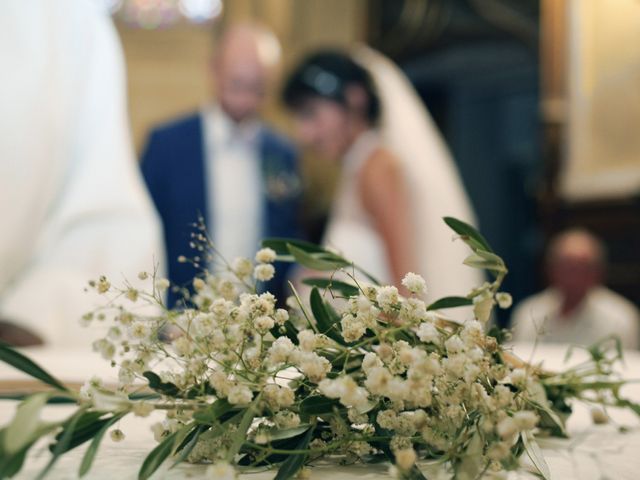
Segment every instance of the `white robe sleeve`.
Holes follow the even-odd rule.
[[[152,271],[155,263],[161,262],[163,253],[159,222],[145,189],[133,153],[128,127],[123,57],[115,30],[109,19],[94,8],[84,6],[82,14],[70,15],[68,36],[76,45],[60,40],[60,46],[69,50],[58,52],[56,69],[78,69],[77,75],[61,75],[74,83],[69,107],[73,110],[68,131],[61,132],[55,146],[61,143],[65,157],[65,167],[58,190],[53,197],[46,217],[37,235],[31,258],[0,296],[0,317],[32,330],[49,343],[61,345],[88,344],[95,333],[82,328],[79,323],[79,317],[101,301],[84,291],[87,281],[103,274],[111,277],[114,283],[121,283],[125,277],[135,283],[139,270]]]

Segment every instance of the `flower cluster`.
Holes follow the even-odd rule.
[[[586,400],[588,389],[574,387],[577,374],[548,376],[513,358],[500,346],[504,332],[486,329],[494,306],[509,308],[511,296],[499,290],[507,269],[501,259],[491,252],[485,240],[469,226],[450,219],[450,224],[474,252],[464,263],[488,270],[495,278],[462,297],[448,297],[429,304],[425,300],[428,285],[420,275],[408,273],[401,283],[410,295],[402,296],[396,287],[362,282],[357,273],[372,281],[371,277],[334,252],[299,242],[268,241],[253,260],[242,258],[223,264],[223,270],[210,275],[206,270],[186,289],[181,309],[165,309],[162,294],[171,287],[165,279],[142,272],[138,279],[148,283],[148,289],[117,288],[105,277],[89,285],[110,300],[102,310],[84,316],[83,323],[110,322],[108,334],[92,346],[118,370],[119,385],[111,390],[97,377],[87,382],[76,396],[80,414],[96,415],[86,422],[103,422],[108,427],[127,414],[145,417],[158,410],[165,413],[164,419],[151,427],[160,445],[141,466],[140,478],[148,478],[167,456],[177,454],[180,460],[212,463],[208,471],[217,478],[233,478],[237,468],[280,465],[279,479],[308,474],[303,465],[322,457],[344,462],[390,460],[398,478],[423,478],[417,464],[424,459],[438,460],[455,480],[476,479],[484,473],[518,468],[520,454],[536,447],[534,434],[540,429],[564,433],[556,405],[566,410],[572,392]],[[307,303],[295,292],[286,309],[270,292],[260,290],[262,283],[274,277],[277,260],[293,260],[309,268],[340,273],[347,281],[324,277],[305,281],[313,287]],[[589,382],[601,389],[592,399],[631,405],[619,396],[619,382]],[[594,375],[611,376],[611,364],[617,359],[596,348]],[[446,318],[447,308],[466,307],[469,320],[459,323]],[[212,258],[198,241],[204,234],[198,233],[194,244],[199,253],[193,264],[212,263]],[[126,434],[116,427],[109,437],[120,442]],[[62,426],[63,432],[76,427],[71,420]]]

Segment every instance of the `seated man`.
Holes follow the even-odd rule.
[[[0,51],[4,74],[0,75],[1,104],[0,115],[0,209],[0,340],[19,346],[42,343],[60,346],[91,345],[89,338],[105,332],[98,328],[82,329],[79,322],[81,316],[97,306],[92,297],[84,292],[88,280],[104,275],[120,282],[123,277],[135,281],[140,270],[153,270],[153,263],[162,253],[160,226],[138,170],[129,136],[126,109],[126,90],[123,57],[115,30],[105,9],[96,2],[73,0],[62,10],[57,2],[11,0],[3,3],[0,30],[7,33],[0,41]]]
[[[251,24],[235,25],[222,34],[212,65],[212,74],[218,98],[198,112],[158,128],[152,132],[142,158],[142,171],[163,222],[170,282],[176,287],[188,287],[198,271],[189,262],[178,262],[179,257],[193,258],[198,254],[190,246],[194,223],[203,218],[217,251],[230,261],[239,256],[252,258],[262,237],[295,237],[297,232],[297,211],[300,183],[296,170],[296,155],[290,144],[260,121],[258,113],[265,99],[270,77],[279,57],[279,46],[273,34],[261,27]],[[283,282],[284,268],[280,265],[269,290],[278,295]],[[181,296],[173,288],[169,297],[169,306],[173,306]]]
[[[521,302],[515,309],[512,317],[513,341],[535,341],[537,336],[543,341],[589,345],[608,335],[614,334],[620,337],[625,348],[638,348],[640,321],[640,317],[637,310],[632,303],[602,285],[603,276],[605,271],[605,255],[603,246],[594,236],[583,230],[570,230],[561,234],[552,241],[547,254],[546,267],[550,282],[550,288]]]

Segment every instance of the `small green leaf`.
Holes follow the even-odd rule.
[[[34,435],[32,440],[18,452],[12,455],[3,450],[4,440],[7,428],[0,430],[0,479],[5,478],[10,478],[17,474],[21,469],[28,453],[37,440],[47,435],[58,427],[59,423],[50,423],[46,424],[42,424]]]
[[[305,432],[310,428],[310,424],[304,424],[294,428],[282,429],[277,429],[270,433],[269,440],[273,442],[287,439],[298,436]]]
[[[21,470],[29,450],[33,444],[29,444],[19,452],[13,455],[8,455],[0,451],[0,478],[10,478],[17,474]]]
[[[238,428],[234,434],[232,443],[227,453],[227,461],[232,462],[235,456],[240,450],[246,438],[246,435],[256,414],[256,406],[261,396],[257,395],[250,405],[246,409],[238,425]]]
[[[320,246],[312,243],[294,239],[278,238],[270,238],[262,240],[261,245],[264,248],[272,248],[278,256],[289,255],[290,252],[288,246],[291,245],[308,253],[327,253],[327,250]]]
[[[546,480],[550,480],[551,476],[549,468],[544,458],[542,451],[532,435],[524,432],[521,435],[525,451],[540,475]]]
[[[553,425],[557,430],[558,437],[559,436],[567,437],[567,433],[565,427],[565,425],[563,421],[557,413],[549,407],[544,405],[540,403],[529,400],[528,403],[537,410],[541,418],[540,425],[549,424]]]
[[[202,432],[206,431],[210,427],[207,425],[198,425],[192,430],[191,430],[182,443],[176,450],[180,453],[173,464],[170,468],[171,469],[175,468],[176,466],[185,461],[198,442]]]
[[[308,278],[303,280],[303,284],[310,286],[329,290],[333,292],[337,292],[346,297],[358,296],[360,290],[357,286],[337,280],[324,278]]]
[[[318,416],[333,413],[333,409],[340,406],[338,399],[330,399],[321,395],[313,395],[304,399],[300,404],[300,412],[301,416]]]
[[[161,441],[148,455],[145,459],[139,471],[138,476],[138,480],[146,480],[154,473],[173,452],[175,441],[181,431],[179,430],[170,434]]]
[[[449,308],[453,308],[473,305],[473,301],[465,297],[451,296],[442,298],[429,305],[426,309],[430,311]]]
[[[46,403],[50,395],[49,393],[39,393],[27,397],[18,407],[15,415],[11,423],[7,426],[4,438],[4,451],[8,454],[16,454],[34,440],[34,436],[41,425],[40,416],[40,412]]]
[[[61,391],[68,392],[68,389],[59,381],[34,362],[22,354],[18,352],[5,343],[0,342],[0,360],[8,364],[32,377],[37,379]]]
[[[180,391],[176,385],[172,383],[168,382],[163,382],[159,376],[153,372],[149,371],[145,371],[143,375],[148,381],[149,387],[154,390],[164,395],[172,397],[176,397],[179,395]]]
[[[73,427],[73,431],[65,449],[60,453],[64,453],[84,443],[94,437],[109,419],[100,419],[107,413],[94,411],[84,411],[79,417]],[[55,436],[55,442],[48,447],[52,453],[56,451],[61,440],[64,437],[67,427],[64,427],[62,431]]]
[[[280,467],[277,474],[274,478],[274,480],[288,480],[295,477],[296,475],[304,465],[308,457],[308,453],[303,454],[290,454]],[[306,450],[312,438],[314,429],[310,427],[307,432],[296,446],[295,450]]]
[[[314,287],[310,294],[310,306],[313,314],[316,320],[317,327],[319,332],[326,335],[342,345],[346,344],[340,332],[339,326],[339,318],[336,313],[335,316],[331,314],[332,312],[328,309],[328,305],[325,303],[316,287]]]
[[[62,454],[70,449],[69,446],[73,436],[76,427],[82,416],[86,413],[84,409],[80,409],[73,414],[65,423],[63,426],[63,430],[61,435],[56,443],[52,453],[52,457],[43,470],[39,474],[37,478],[39,480],[45,477],[57,461]]]
[[[503,261],[497,256],[492,254],[488,254],[488,252],[477,251],[477,252],[466,257],[463,263],[468,266],[475,268],[488,270],[496,272],[505,272],[507,271]]]
[[[225,399],[219,399],[206,408],[196,411],[193,416],[194,420],[201,424],[210,425],[215,425],[218,421],[219,417],[230,411],[234,407]]]
[[[125,416],[128,412],[122,412],[114,415],[105,422],[97,433],[93,438],[83,457],[78,473],[79,477],[82,477],[88,473],[91,467],[100,444],[105,434],[111,426]]]
[[[350,263],[338,256],[333,254],[323,253],[309,253],[289,243],[288,247],[291,254],[299,264],[310,269],[320,271],[334,271],[346,266],[350,266]]]
[[[445,223],[456,233],[474,250],[484,250],[488,252],[493,252],[489,244],[476,228],[462,221],[452,217],[444,217]]]

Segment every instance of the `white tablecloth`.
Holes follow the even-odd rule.
[[[606,425],[592,425],[589,410],[581,405],[575,405],[574,413],[568,423],[569,439],[549,439],[540,442],[554,480],[635,480],[640,478],[640,420],[631,412],[614,410],[609,412],[614,421]],[[149,426],[163,416],[155,414],[148,418],[127,417],[120,426],[127,438],[118,444],[105,437],[90,474],[84,478],[118,480],[135,479],[142,460],[155,445]],[[42,350],[28,354],[62,379],[77,382],[96,373],[103,377],[115,376],[107,363],[92,355],[88,356],[79,352],[61,352]],[[331,465],[320,465],[313,468],[312,479],[361,480],[388,477],[386,465],[365,465],[342,467]],[[539,346],[531,358],[532,345],[521,344],[515,346],[515,350],[522,358],[543,361],[546,369],[562,368],[566,346]],[[77,478],[77,472],[86,444],[63,456],[47,478],[63,480]],[[50,458],[45,442],[34,447],[18,479],[32,479]],[[167,470],[168,465],[156,473],[153,479],[203,478],[206,467],[201,465],[181,465],[172,470]],[[622,370],[627,378],[640,378],[640,353],[629,351],[626,355],[626,367]],[[59,419],[69,415],[73,407],[52,405],[45,408],[42,416],[47,419]],[[15,410],[16,401],[0,401],[0,425],[10,420]],[[640,384],[631,384],[622,391],[630,398],[640,402]],[[18,379],[22,376],[4,365],[0,367],[0,380]],[[274,471],[246,475],[247,479],[263,480],[273,478]],[[509,480],[536,478],[524,470],[509,474]],[[619,433],[619,426],[631,427],[627,433]],[[571,362],[581,360],[578,354]]]

